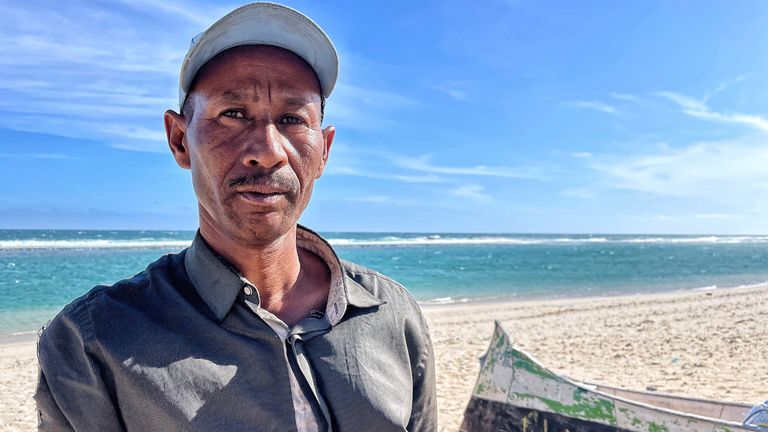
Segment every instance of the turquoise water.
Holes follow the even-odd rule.
[[[425,303],[446,303],[506,298],[583,296],[732,287],[768,282],[768,236],[687,236],[455,234],[355,233],[324,233],[342,258],[357,262],[385,273],[405,284],[417,299]],[[0,335],[37,330],[64,305],[97,284],[108,284],[139,272],[162,254],[178,252],[191,242],[194,232],[150,231],[50,231],[0,230]]]

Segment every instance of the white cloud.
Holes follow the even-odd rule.
[[[613,92],[609,94],[612,98],[623,101],[636,103],[640,101],[640,98],[637,96],[632,94],[622,93]]]
[[[654,214],[636,214],[623,214],[619,216],[623,218],[634,221],[640,222],[640,225],[647,224],[649,221],[662,222],[676,221],[683,222],[688,218],[683,215],[676,215]]]
[[[564,196],[576,198],[589,199],[594,198],[598,195],[596,190],[588,187],[580,188],[571,187],[561,190],[560,194]]]
[[[435,206],[426,198],[417,199],[398,197],[394,197],[387,195],[373,193],[366,195],[352,195],[347,192],[341,194],[332,192],[327,190],[318,191],[313,197],[313,200],[328,202],[353,203],[391,206],[414,207]]]
[[[594,101],[570,101],[562,104],[568,107],[577,108],[588,109],[610,114],[616,113],[616,108],[608,104],[600,102]]]
[[[461,102],[466,102],[470,100],[468,93],[461,87],[465,87],[465,83],[460,81],[450,81],[442,85],[435,85],[433,88],[438,91],[445,94],[454,99]]]
[[[68,155],[56,153],[0,153],[0,158],[9,159],[46,159],[65,160],[74,159],[73,157]]]
[[[389,91],[372,88],[366,88],[342,82],[338,82],[326,105],[326,114],[329,123],[357,130],[378,130],[396,125],[391,119],[391,114],[396,111],[417,105],[417,100]]]
[[[638,155],[621,156],[611,155],[598,155],[586,161],[587,165],[600,174],[602,187],[635,191],[661,196],[692,198],[736,207],[741,210],[752,211],[768,204],[768,169],[768,137],[761,136],[748,139],[697,143],[677,148],[662,145],[653,151]]]
[[[485,193],[485,189],[484,186],[477,184],[467,184],[458,187],[452,190],[451,193],[452,195],[463,198],[468,198],[475,201],[483,203],[488,203],[494,200],[489,194]]]
[[[418,175],[396,174],[385,174],[355,167],[347,165],[337,165],[331,162],[323,175],[340,176],[348,176],[397,181],[407,183],[444,183],[447,179],[434,175]]]
[[[682,112],[690,116],[702,119],[721,123],[738,124],[745,125],[763,131],[768,131],[768,119],[760,116],[754,115],[735,113],[724,113],[713,111],[710,107],[706,105],[705,100],[700,100],[675,92],[664,91],[655,93],[657,96],[665,98],[674,102],[682,109]]]
[[[691,224],[689,228],[702,227],[706,229],[721,220],[721,229],[729,223],[745,219],[744,215],[755,215],[768,207],[768,133],[768,119],[757,115],[716,111],[708,105],[708,99],[743,77],[721,85],[701,100],[678,92],[656,92],[652,94],[658,102],[659,98],[673,102],[675,107],[687,116],[712,122],[715,129],[719,123],[745,127],[748,135],[735,129],[721,130],[721,133],[731,133],[731,138],[710,141],[682,142],[673,134],[664,137],[668,141],[649,145],[636,142],[631,145],[620,145],[622,153],[599,152],[593,150],[568,154],[593,172],[587,175],[593,179],[561,189],[560,194],[567,197],[598,198],[611,191],[630,191],[650,203],[678,209],[679,213],[675,218],[681,225],[672,228],[685,230],[685,220]],[[618,100],[636,103],[647,109],[659,110],[663,107],[652,99],[644,100],[634,95],[614,93],[610,96]],[[656,215],[654,220],[672,221],[665,215]]]
[[[583,151],[581,152],[574,152],[570,154],[572,157],[582,159],[588,159],[593,157],[594,156],[592,153]]]
[[[110,143],[110,147],[112,148],[129,151],[153,153],[168,153],[169,151],[168,147],[161,144],[155,141],[125,140],[115,139]]]
[[[442,183],[447,182],[445,178],[434,175],[396,175],[392,178],[408,183]]]
[[[346,202],[372,203],[373,204],[388,204],[392,203],[391,197],[384,195],[367,195],[363,196],[351,196],[340,198]]]
[[[693,216],[697,219],[711,219],[726,220],[739,219],[743,218],[743,215],[735,214],[723,214],[713,213],[711,214],[696,214]]]
[[[724,81],[721,83],[714,89],[707,93],[703,100],[706,101],[731,86],[742,82],[748,79],[750,76],[749,74],[745,74],[733,79]]]
[[[155,11],[159,11],[169,15],[182,18],[201,27],[201,31],[206,28],[227,12],[229,9],[214,8],[210,7],[202,8],[196,8],[189,2],[177,2],[165,0],[118,0],[128,6],[151,13]]]
[[[34,1],[5,6],[3,10],[3,24],[0,28],[0,127],[12,129],[105,141],[118,147],[157,151],[165,148],[161,117],[164,110],[175,105],[176,83],[179,65],[192,35],[204,28],[201,24],[204,18],[194,18],[195,11],[183,12],[175,2],[161,1],[127,5],[71,2],[39,4]]]
[[[453,175],[481,176],[535,180],[544,181],[548,178],[539,168],[533,167],[521,167],[489,166],[481,165],[461,167],[459,166],[443,166],[435,165],[430,162],[431,158],[428,154],[417,158],[394,158],[394,164],[399,167],[427,173]]]
[[[166,143],[166,135],[163,128],[159,127],[154,129],[150,129],[139,126],[128,126],[121,124],[108,124],[100,127],[101,131],[112,135],[144,141]]]
[[[445,183],[462,184],[462,177],[483,177],[547,181],[550,177],[543,168],[532,166],[524,166],[518,167],[478,165],[472,166],[444,166],[433,164],[431,155],[423,155],[418,157],[399,155],[358,146],[347,146],[342,143],[338,146],[324,174],[334,176],[351,176],[394,181],[416,184],[436,184]]]
[[[445,94],[446,93],[453,98],[459,101],[468,101],[469,99],[467,93],[461,90],[453,89],[452,89],[445,90]]]

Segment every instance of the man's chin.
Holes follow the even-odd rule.
[[[292,232],[297,222],[289,219],[282,213],[274,212],[268,213],[260,213],[249,215],[247,219],[237,221],[238,230],[233,234],[241,240],[253,245],[261,245],[271,243]]]

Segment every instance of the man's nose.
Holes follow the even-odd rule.
[[[287,155],[283,146],[284,138],[279,132],[276,126],[270,122],[256,127],[248,133],[247,142],[247,146],[243,155],[243,164],[250,167],[258,166],[266,169],[270,169],[279,166],[287,160]]]

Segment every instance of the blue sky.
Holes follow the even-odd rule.
[[[507,1],[341,2],[286,2],[318,21],[334,41],[342,59],[340,81],[327,106],[326,122],[338,128],[331,161],[301,222],[321,231],[562,232],[620,233],[768,233],[768,20],[768,2],[572,1]],[[178,68],[191,38],[239,2],[126,1],[0,2],[0,228],[195,229],[197,220],[189,173],[177,168],[165,145],[161,113],[176,104]]]

